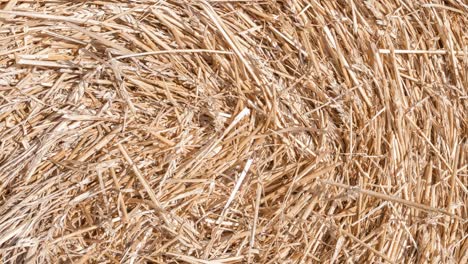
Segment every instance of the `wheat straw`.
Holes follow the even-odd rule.
[[[468,263],[468,156],[468,92],[468,32],[468,6],[461,1],[410,0],[359,1],[351,0],[208,0],[124,1],[0,0],[0,263]]]

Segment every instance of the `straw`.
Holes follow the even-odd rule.
[[[0,0],[0,263],[468,263],[468,55],[468,7],[464,1],[410,0],[358,1],[354,0],[206,0],[72,1]]]

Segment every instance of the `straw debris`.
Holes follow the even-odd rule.
[[[114,1],[0,0],[0,263],[468,263],[468,168],[468,103],[468,6],[462,1],[396,0],[374,1],[336,0],[168,0]]]

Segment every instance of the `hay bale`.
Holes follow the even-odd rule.
[[[225,0],[58,1],[1,0],[0,11],[0,263],[379,263],[466,263],[468,258],[467,229],[467,117],[468,7],[460,1],[411,1]]]

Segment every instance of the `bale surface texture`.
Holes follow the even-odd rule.
[[[424,263],[468,263],[468,154],[468,6],[465,0],[380,0],[140,0],[128,1],[0,0],[0,263]]]

